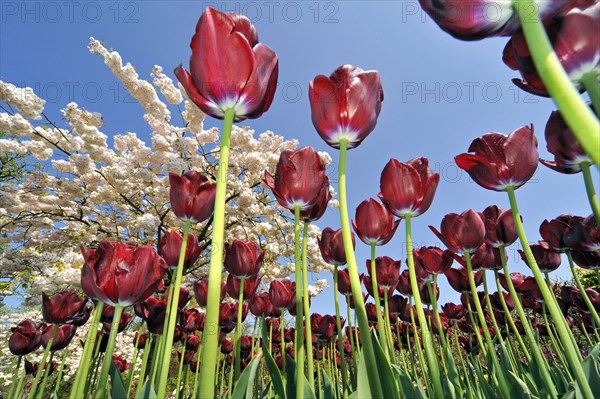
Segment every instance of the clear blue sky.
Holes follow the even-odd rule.
[[[543,134],[545,123],[554,106],[552,100],[533,97],[516,89],[509,80],[517,75],[502,64],[501,57],[506,37],[471,43],[457,41],[439,29],[418,7],[418,1],[405,1],[273,1],[269,2],[241,1],[113,1],[81,2],[3,1],[0,5],[0,78],[18,85],[28,85],[48,100],[45,112],[60,125],[64,125],[58,110],[71,101],[105,116],[104,132],[109,135],[132,131],[148,141],[150,130],[144,120],[141,106],[128,98],[125,91],[100,58],[89,53],[87,46],[90,35],[119,51],[125,62],[133,63],[142,77],[148,79],[154,65],[160,65],[174,78],[172,71],[181,61],[186,66],[190,56],[189,43],[199,16],[207,4],[224,11],[240,11],[247,14],[257,26],[260,40],[273,48],[280,57],[279,87],[271,109],[259,119],[242,122],[259,132],[270,130],[332,154],[334,161],[339,154],[321,140],[312,127],[307,93],[308,83],[317,74],[329,74],[338,66],[346,63],[381,71],[385,97],[376,130],[356,149],[349,152],[348,182],[351,218],[359,202],[378,193],[380,172],[391,156],[403,161],[419,156],[427,156],[433,168],[443,175],[430,211],[414,220],[414,237],[417,244],[440,245],[426,225],[439,226],[442,217],[448,212],[461,212],[469,208],[480,210],[493,203],[508,208],[507,194],[483,190],[455,166],[453,157],[465,151],[473,139],[489,131],[508,133],[525,124],[534,123],[542,158],[548,158]],[[564,213],[590,215],[581,175],[561,175],[540,165],[533,180],[516,192],[530,241],[539,240],[538,227],[543,220]],[[377,252],[404,260],[402,224],[393,240]],[[330,290],[312,303],[318,312],[333,312]],[[529,272],[517,254],[515,245],[510,250],[511,270]],[[318,225],[339,228],[339,220],[336,212],[330,210]],[[458,300],[458,296],[441,277],[442,300]],[[357,259],[362,270],[369,253],[367,246],[357,242]],[[207,118],[205,127],[221,126],[221,121]],[[566,261],[555,275],[567,277]],[[598,169],[594,168],[594,182],[599,187]]]

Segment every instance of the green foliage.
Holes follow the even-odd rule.
[[[599,273],[593,270],[589,270],[578,268],[576,268],[576,272],[583,286],[592,288],[600,292],[600,286]]]

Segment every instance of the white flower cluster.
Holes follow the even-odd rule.
[[[204,115],[157,65],[151,75],[152,83],[141,79],[131,64],[124,65],[120,55],[92,38],[89,45],[90,52],[100,55],[129,92],[146,110],[145,120],[151,128],[150,143],[145,142],[132,132],[109,136],[102,132],[103,116],[70,103],[61,112],[68,126],[60,127],[52,123],[39,125],[30,121],[39,115],[44,100],[28,95],[19,103],[12,97],[8,98],[21,113],[0,112],[0,130],[11,133],[17,140],[0,140],[0,150],[32,155],[39,160],[51,159],[40,166],[29,168],[23,180],[4,185],[0,198],[0,223],[3,227],[0,244],[4,251],[0,259],[0,277],[12,279],[15,286],[28,286],[25,295],[35,300],[42,291],[48,292],[77,287],[83,260],[79,252],[79,246],[94,246],[105,238],[155,243],[167,229],[181,229],[183,225],[169,210],[169,172],[178,173],[192,169],[201,171],[214,180],[218,163],[220,134],[217,128],[204,128]],[[281,151],[295,149],[299,143],[269,131],[257,135],[254,131],[236,126],[232,130],[226,213],[226,242],[234,239],[255,240],[267,251],[262,272],[264,284],[294,273],[292,214],[278,206],[271,193],[262,182],[265,170],[274,171]],[[309,232],[308,253],[309,271],[317,273],[330,267],[321,258],[316,239],[320,234],[319,228],[311,224]],[[212,248],[208,246],[190,272],[189,281],[202,276],[206,270]],[[184,102],[182,127],[171,124],[169,106],[159,98],[159,91],[171,105]],[[205,223],[192,226],[192,231],[205,245],[210,243],[211,226]],[[310,293],[316,295],[325,285],[318,279]],[[325,162],[330,163],[332,158],[326,153],[319,153]],[[9,89],[13,92],[29,93],[27,89]],[[10,87],[1,82],[0,87]]]
[[[4,102],[13,106],[24,116],[31,119],[40,119],[46,101],[37,96],[31,88],[19,88],[9,83],[0,81],[0,102]]]

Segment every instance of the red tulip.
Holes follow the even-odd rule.
[[[271,282],[269,290],[269,297],[274,307],[281,310],[295,306],[295,283],[288,278],[281,280],[275,280]]]
[[[119,333],[125,330],[129,325],[133,319],[133,315],[131,313],[127,312],[123,312],[119,321],[119,325],[118,330]],[[111,332],[110,331],[112,324],[111,322],[105,322],[103,326],[104,329],[107,334]]]
[[[189,334],[200,329],[200,325],[204,314],[197,309],[183,309],[180,314],[180,321],[181,327],[185,333]]]
[[[317,152],[311,147],[304,147],[294,151],[286,150],[282,151],[276,168],[275,175],[265,172],[263,181],[273,192],[279,204],[290,211],[294,212],[296,206],[300,207],[300,211],[311,209],[323,200],[321,194],[327,184],[328,180],[325,169],[325,164]]]
[[[487,189],[498,191],[505,191],[507,187],[519,188],[527,182],[535,173],[539,158],[536,139],[533,132],[533,125],[519,128],[507,136],[500,133],[488,133],[474,140],[471,144],[468,151],[475,154],[464,153],[455,157],[455,161],[460,168],[468,172],[472,179],[481,186]]]
[[[261,276],[253,276],[245,279],[244,283],[244,287],[243,300],[247,300],[251,298],[255,293],[261,281]],[[239,298],[240,284],[241,280],[229,273],[226,284],[226,290],[230,297],[236,300]]]
[[[502,269],[501,257],[499,248],[493,247],[484,242],[476,251],[471,254],[471,265],[473,270],[498,270]],[[465,258],[455,254],[454,258],[464,267],[467,266]],[[506,254],[506,249],[502,249]]]
[[[164,323],[166,312],[167,300],[163,300],[157,299],[152,301],[148,308],[148,315],[146,321],[149,332],[153,334],[162,335],[163,333]]]
[[[554,155],[554,161],[549,161],[540,159],[540,163],[558,172],[566,174],[571,174],[581,172],[581,163],[587,163],[591,164],[592,160],[582,147],[570,129],[566,124],[559,111],[557,110],[552,112],[547,122],[545,130],[546,145],[548,152]]]
[[[279,310],[274,307],[270,300],[268,291],[265,291],[259,294],[255,294],[249,301],[250,310],[253,315],[257,317],[264,316],[279,316]]]
[[[480,214],[470,209],[460,214],[451,213],[444,216],[441,223],[441,233],[432,226],[428,226],[434,234],[451,250],[456,253],[473,252],[480,247],[483,242],[485,235],[485,226],[482,218]]]
[[[561,257],[559,253],[553,252],[547,249],[543,245],[537,244],[531,244],[530,247],[533,254],[536,262],[542,272],[546,273],[554,271],[560,266],[561,262]],[[526,258],[525,254],[522,250],[518,250],[522,260],[529,266],[529,263]]]
[[[183,309],[188,303],[191,299],[192,297],[188,289],[184,288],[185,287],[180,287],[180,292],[177,306],[179,310]],[[164,297],[165,300],[168,300],[170,291],[171,290],[167,290]]]
[[[185,348],[186,346],[186,351],[190,351],[194,352],[198,350],[200,345],[200,338],[196,335],[192,334],[188,334],[186,337],[186,343]]]
[[[204,278],[194,282],[194,290],[195,298],[199,306],[206,307],[208,295],[208,281],[209,283],[208,276]],[[221,285],[220,302],[222,302],[225,296],[226,291],[225,290],[225,282],[222,282]]]
[[[190,99],[205,113],[216,118],[223,119],[226,110],[231,109],[235,111],[235,121],[257,118],[268,110],[273,99],[278,77],[278,57],[272,49],[258,41],[256,30],[247,18],[238,14],[229,14],[207,7],[199,20],[190,45],[192,52],[190,63],[191,74],[182,65],[175,69],[175,73]]]
[[[513,285],[515,289],[518,293],[522,293],[521,287],[525,282],[528,276],[522,274],[517,272],[512,272],[509,276]],[[502,273],[497,273],[501,284],[504,289],[509,290],[506,279],[506,276]]]
[[[338,290],[340,294],[345,295],[352,295],[352,292],[350,280],[348,272],[348,269],[339,269],[339,267],[337,271],[338,275]],[[362,283],[364,276],[365,275],[361,273],[359,276],[359,281]]]
[[[139,339],[138,336],[138,332],[136,332],[134,337],[133,344],[135,345],[137,341],[137,345],[138,349],[145,349],[148,338],[148,333],[146,332],[139,334]]]
[[[518,238],[511,209],[503,210],[494,204],[484,209],[482,213],[486,231],[485,238],[485,242],[493,247],[508,246],[512,245]]]
[[[425,282],[421,288],[420,290],[420,294],[423,304],[429,305],[433,303],[433,297],[431,297],[430,292],[428,286],[432,288],[433,290],[433,283],[431,282]],[[436,287],[435,296],[436,302],[439,297],[440,292],[439,287]]]
[[[509,311],[513,310],[515,306],[514,300],[508,292],[500,294],[499,292],[494,292],[490,297],[491,302],[495,309],[500,312],[504,312],[504,309],[502,305],[502,300],[499,295],[503,295],[505,303]]]
[[[131,365],[131,363],[127,361],[124,357],[117,354],[113,354],[112,357],[113,361],[120,373],[124,373]]]
[[[332,197],[329,189],[330,187],[330,182],[327,175],[323,181],[323,185],[315,202],[313,206],[307,209],[300,212],[300,219],[306,222],[311,222],[315,221],[319,219],[323,216]]]
[[[570,229],[565,232],[564,237],[565,244],[569,246],[571,249],[593,251],[600,251],[600,226],[593,215],[590,215],[584,219],[580,217],[573,217],[569,222]]]
[[[387,256],[380,256],[375,259],[375,267],[378,285],[382,288],[390,288],[392,292],[398,283],[400,273],[401,261],[399,260],[395,261],[391,258]],[[372,277],[371,272],[371,261],[367,259],[366,266],[370,277]]]
[[[592,251],[584,251],[576,250],[572,252],[573,261],[580,267],[586,269],[596,270],[600,270],[600,250]]]
[[[442,307],[442,311],[449,319],[458,320],[463,318],[467,313],[467,309],[463,306],[460,304],[455,304],[450,302],[445,304]]]
[[[45,326],[42,331],[41,342],[44,348],[48,345],[50,339],[53,331],[56,328],[58,328],[51,346],[49,351],[56,351],[61,350],[65,348],[69,345],[73,338],[76,332],[77,328],[76,326],[69,324],[57,325],[51,324]]]
[[[407,296],[412,297],[412,287],[410,283],[409,272],[408,270],[404,270],[400,275],[398,280],[398,284],[396,287],[397,291],[402,294]],[[419,287],[421,286],[421,282],[418,282]]]
[[[85,261],[81,274],[81,279],[83,291],[92,298],[100,300],[111,305],[128,306],[144,300],[157,290],[168,267],[165,262],[150,245],[138,246],[133,243],[118,242],[104,239],[99,245],[97,250],[86,250],[82,248]]]
[[[25,319],[14,327],[11,327],[11,334],[8,341],[8,346],[11,353],[18,356],[24,356],[36,350],[40,346],[42,333],[39,326],[33,321],[29,319]]]
[[[362,241],[368,245],[374,244],[377,245],[384,245],[390,241],[399,225],[400,221],[394,221],[394,215],[381,203],[372,198],[364,201],[357,207],[355,219],[351,221],[356,233]]]
[[[257,275],[262,264],[265,253],[255,241],[249,241],[235,240],[231,243],[226,243],[225,248],[224,267],[232,276],[239,278],[252,277]]]
[[[339,266],[346,264],[346,255],[343,240],[342,229],[334,230],[328,227],[322,230],[321,238],[318,241],[321,254],[325,262]],[[355,236],[351,231],[351,235],[353,248],[355,247]]]
[[[557,252],[563,252],[568,250],[571,248],[564,242],[565,234],[571,230],[570,223],[573,218],[577,218],[582,219],[582,217],[564,214],[550,220],[545,219],[540,226],[539,231],[546,247]]]
[[[176,268],[178,265],[183,239],[182,235],[178,231],[170,230],[162,236],[159,246],[160,250],[160,254],[170,268]],[[190,233],[188,237],[184,262],[184,270],[189,269],[195,262],[198,258],[200,254],[205,247],[204,245],[200,245],[196,236]]]
[[[386,165],[381,173],[379,197],[388,209],[398,217],[403,218],[408,214],[414,217],[418,216],[428,210],[433,200],[440,177],[438,173],[433,173],[429,167],[427,158],[422,157],[411,159],[406,163],[402,163],[397,160],[392,158]]]
[[[468,276],[468,270],[462,267],[457,269],[452,268],[445,273],[449,283],[454,290],[460,293],[467,293],[471,291]],[[477,271],[473,273],[475,281],[475,285],[478,286],[482,283],[483,279],[482,271]]]
[[[434,274],[442,274],[451,268],[454,261],[452,251],[448,250],[443,250],[437,247],[430,246],[428,247],[417,248],[413,249],[413,253],[415,261],[415,266],[418,265],[429,273]]]
[[[340,141],[346,138],[348,150],[357,146],[374,130],[384,96],[378,71],[366,71],[351,65],[344,65],[339,67],[328,77],[324,75],[318,75],[309,85],[309,97],[311,108],[311,114],[313,125],[321,137],[326,143],[334,148],[340,148]]]
[[[394,295],[389,298],[389,309],[390,315],[393,321],[399,314],[403,313],[408,305],[408,299],[401,295]]]
[[[465,1],[447,0],[419,0],[424,11],[438,24],[440,28],[456,38],[467,41],[478,40],[494,36],[505,36],[510,35],[519,29],[519,20],[510,2],[491,2],[484,0]],[[532,11],[538,12],[543,20],[555,15],[568,0],[562,0],[538,1],[532,6]]]
[[[171,209],[177,217],[186,220],[190,220],[196,223],[201,222],[209,218],[213,214],[216,191],[216,183],[211,182],[204,174],[191,170],[181,175],[169,173]]]
[[[575,7],[567,12],[557,16],[546,24],[546,30],[552,46],[560,62],[575,86],[582,90],[581,77],[587,73],[597,73],[600,60],[600,33],[598,27],[600,23],[600,5],[594,1],[590,7]],[[519,70],[524,80],[513,79],[513,83],[525,91],[542,96],[549,96],[548,92],[536,69],[524,36],[521,32],[516,32],[506,46],[503,55],[503,60],[507,66],[514,70]]]
[[[87,297],[80,298],[75,292],[69,291],[61,291],[49,297],[44,293],[42,295],[42,314],[44,319],[47,323],[58,324],[63,324],[67,323],[72,324],[73,318],[80,318],[86,311],[86,305],[88,301]]]

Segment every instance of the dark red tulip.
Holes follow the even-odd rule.
[[[177,306],[179,310],[183,309],[188,303],[191,300],[192,296],[188,289],[184,288],[185,287],[180,287],[180,292]],[[164,297],[166,301],[167,299],[168,301],[170,290],[167,290]]]
[[[133,308],[136,315],[146,321],[149,312],[149,308],[153,306],[156,302],[162,300],[156,296],[152,296],[142,302],[136,303]],[[113,319],[111,314],[111,318],[106,320],[107,322]],[[105,305],[105,309],[106,307],[108,305]],[[104,314],[104,307],[103,312]],[[114,307],[111,308],[114,309]]]
[[[311,147],[304,147],[294,151],[287,150],[282,151],[276,169],[275,176],[265,171],[263,182],[272,190],[279,204],[283,207],[293,212],[297,206],[303,211],[311,209],[323,200],[321,194],[328,180],[325,169],[325,165],[319,154]]]
[[[281,310],[295,306],[295,283],[287,278],[282,280],[273,280],[270,285],[269,292],[269,297],[274,307]]]
[[[270,299],[268,290],[259,294],[255,294],[249,301],[250,310],[253,315],[257,317],[263,316],[267,317],[274,316],[279,316],[279,309],[275,308]]]
[[[541,271],[545,273],[551,272],[557,270],[561,263],[561,257],[559,253],[553,252],[547,249],[543,245],[537,244],[531,244],[530,247],[533,254],[536,262]],[[529,266],[529,264],[525,256],[525,254],[522,250],[518,250],[522,260]]]
[[[61,350],[67,347],[70,343],[76,333],[77,327],[71,324],[57,325],[49,324],[44,327],[42,331],[41,343],[44,348],[48,345],[50,338],[54,329],[59,328],[55,335],[54,339],[50,348],[51,351],[56,351]]]
[[[493,247],[508,246],[512,245],[518,238],[518,237],[511,209],[503,210],[494,204],[484,209],[482,213],[486,231],[485,242]]]
[[[174,230],[170,230],[165,233],[161,239],[159,247],[160,249],[160,254],[166,262],[169,268],[176,268],[178,265],[183,239],[182,235],[178,232]],[[189,269],[195,262],[198,258],[205,246],[199,244],[196,236],[190,233],[188,237],[184,262],[183,266],[185,270]]]
[[[398,315],[404,312],[408,303],[408,299],[401,295],[394,295],[389,298],[389,310],[392,321],[399,316]]]
[[[472,253],[470,258],[471,264],[473,270],[499,270],[503,268],[500,253],[500,249],[487,244],[488,243],[483,243],[476,251]],[[464,256],[456,255],[454,257],[463,267],[467,267],[466,261]],[[504,253],[506,254],[506,250],[503,248]]]
[[[280,327],[280,323],[281,319],[278,317],[267,317],[265,320],[268,327],[274,331],[278,331]]]
[[[261,281],[261,276],[253,276],[245,279],[244,283],[244,287],[243,300],[247,300],[251,298],[255,293]],[[238,300],[240,292],[240,286],[241,280],[235,277],[231,274],[229,274],[227,279],[226,286],[226,290],[230,297],[236,300]]]
[[[238,278],[247,277],[252,277],[257,275],[262,264],[265,253],[265,251],[261,249],[259,244],[254,241],[250,241],[234,240],[233,242],[225,244],[224,268],[232,275]]]
[[[360,68],[350,65],[344,65],[339,67],[328,77],[324,75],[317,75],[309,85],[309,99],[311,107],[311,115],[313,124],[318,133],[327,144],[334,148],[340,148],[340,140],[347,139],[347,149],[356,148],[375,128],[384,96],[379,73],[375,71],[365,71]]]
[[[146,332],[139,334],[139,339],[138,336],[138,332],[136,332],[134,338],[133,343],[135,346],[137,341],[137,345],[138,349],[145,349],[147,341],[148,341],[148,333]]]
[[[484,241],[485,233],[485,226],[481,215],[470,209],[460,214],[451,213],[444,216],[441,223],[440,232],[432,226],[428,226],[434,234],[452,251],[458,253],[473,252],[479,248]]]
[[[8,341],[8,346],[11,353],[18,356],[24,356],[36,350],[40,346],[42,333],[39,326],[35,322],[30,319],[25,319],[14,327],[11,327],[11,334]]]
[[[454,258],[451,250],[443,250],[438,247],[429,246],[431,247],[422,247],[413,249],[413,253],[416,267],[417,263],[419,266],[429,273],[434,274],[443,274],[452,267]]]
[[[370,275],[365,275],[363,281],[363,283],[369,295],[374,298],[375,297],[373,287],[373,281]],[[385,291],[383,286],[378,286],[377,288],[379,297],[384,298]],[[388,297],[392,294],[388,289]]]
[[[448,319],[458,320],[463,318],[467,314],[467,309],[461,304],[455,304],[450,302],[442,305],[442,311]]]
[[[375,259],[375,270],[379,287],[384,288],[390,288],[392,292],[398,283],[400,273],[401,261],[399,260],[395,261],[391,258],[387,256],[380,256]],[[368,271],[371,278],[371,261],[367,259],[366,265]]]
[[[512,272],[509,276],[514,287],[519,294],[521,285],[525,282],[527,276],[517,272]],[[509,289],[507,283],[506,276],[502,273],[498,273],[498,276],[501,284],[504,289],[508,291]]]
[[[433,288],[433,283],[431,282],[425,282],[421,288],[420,290],[420,294],[422,301],[423,304],[428,305],[433,304],[433,298],[430,293],[430,289],[427,287],[431,287],[432,290]],[[436,287],[435,296],[436,302],[439,297],[440,292],[439,287]]]
[[[539,157],[537,146],[537,140],[534,134],[533,125],[521,127],[508,135],[504,135],[500,133],[487,133],[473,141],[468,150],[475,154],[464,153],[455,157],[456,164],[462,169],[468,172],[472,179],[481,186],[487,189],[498,191],[505,191],[507,187],[519,188],[527,182],[534,174],[537,168]]]
[[[148,315],[146,321],[148,329],[152,334],[163,335],[164,321],[166,316],[166,312],[167,300],[153,300],[148,308]]]
[[[572,252],[573,261],[580,267],[586,269],[596,270],[600,270],[600,250],[592,251],[582,251],[576,250]]]
[[[61,291],[49,297],[44,293],[42,295],[42,314],[44,319],[47,323],[58,324],[63,324],[67,323],[72,324],[73,319],[79,317],[86,312],[86,305],[88,301],[87,297],[82,298],[72,291]]]
[[[467,41],[478,40],[494,36],[505,36],[510,35],[519,29],[519,20],[510,2],[497,2],[493,3],[483,0],[467,1],[445,0],[419,0],[424,11],[437,23],[440,28],[456,38]],[[543,1],[537,0],[532,7],[534,11],[539,13],[542,19],[546,20],[557,13],[568,0],[559,0]]]
[[[236,14],[229,14],[207,7],[199,20],[190,45],[192,52],[190,63],[191,73],[181,66],[175,69],[175,73],[190,99],[205,113],[221,120],[228,109],[233,109],[235,113],[234,121],[257,118],[269,109],[273,99],[277,83],[278,73],[278,58],[276,53],[266,45],[259,43],[255,28],[246,17]]]
[[[452,268],[445,273],[445,274],[451,287],[460,293],[471,292],[468,276],[468,270],[465,268]],[[476,286],[479,286],[483,280],[483,276],[482,271],[477,271],[473,273],[475,281]]]
[[[318,241],[321,254],[325,262],[339,266],[346,264],[346,254],[344,248],[342,229],[334,230],[328,227],[327,227],[321,232],[321,237]],[[355,235],[351,231],[351,235],[353,248],[355,248]]]
[[[352,291],[348,271],[348,269],[341,269],[337,268],[338,280],[338,292],[343,295],[352,295]],[[364,276],[365,275],[361,273],[359,276],[359,281],[362,283]]]
[[[549,161],[540,159],[540,163],[558,172],[566,174],[573,174],[581,171],[581,164],[585,162],[591,164],[592,160],[582,147],[562,117],[559,111],[555,110],[551,114],[547,122],[545,132],[546,145],[547,149],[554,157],[554,161]]]
[[[112,359],[113,361],[120,373],[124,373],[127,369],[128,370],[131,365],[132,364],[126,360],[123,356],[116,354],[112,354]]]
[[[499,312],[504,312],[504,307],[503,309],[502,302],[499,292],[496,292],[490,295],[490,300],[494,308]],[[507,292],[501,294],[504,296],[504,301],[509,311],[513,310],[515,306],[514,300],[511,294]]]
[[[186,351],[190,351],[194,352],[198,350],[200,346],[200,338],[196,335],[192,334],[188,334],[185,339],[186,343],[185,348],[186,346]]]
[[[564,237],[565,244],[572,249],[579,250],[596,251],[600,251],[600,226],[593,215],[590,215],[584,219],[580,217],[573,217],[569,222],[570,229],[565,232]]]
[[[37,375],[37,372],[39,368],[39,363],[32,363],[25,359],[24,362],[25,369],[26,375],[30,375],[34,376]],[[50,363],[52,364],[46,363],[44,366],[43,370],[46,370],[48,366],[49,367],[50,367],[48,374],[48,375],[52,375],[53,372],[58,369],[59,365],[55,362]]]
[[[546,24],[545,28],[555,53],[572,82],[579,90],[583,91],[582,76],[588,73],[597,73],[600,54],[600,33],[598,27],[600,23],[600,5],[594,1],[591,6],[575,7],[565,13],[558,15]],[[523,80],[516,79],[512,81],[520,88],[530,93],[542,96],[550,96],[536,69],[524,36],[521,32],[516,32],[504,48],[503,59],[504,63],[512,69],[520,72]]]
[[[119,333],[125,330],[129,325],[133,319],[134,316],[131,313],[127,312],[123,312],[119,321],[119,325],[118,330]],[[103,326],[104,330],[108,333],[109,333],[112,325],[112,319],[111,322],[105,322]]]
[[[209,283],[208,277],[203,278],[194,282],[194,292],[195,298],[199,306],[206,307],[207,301],[208,285],[208,281]],[[220,302],[222,302],[225,297],[225,292],[226,294],[225,287],[226,283],[222,281],[221,286]]]
[[[190,220],[196,223],[204,221],[212,215],[214,208],[214,204],[216,192],[216,183],[210,181],[207,176],[197,171],[191,170],[181,175],[169,172],[171,210],[179,219]]]
[[[577,218],[582,219],[582,217],[564,214],[550,220],[545,219],[540,226],[539,232],[544,241],[544,245],[548,248],[556,252],[564,252],[571,249],[564,241],[565,235],[567,232],[571,230],[570,223],[573,218]]]
[[[337,334],[336,322],[336,318],[331,315],[325,315],[320,318],[316,327],[315,332],[321,341],[328,342],[332,341]],[[342,328],[345,323],[345,319],[341,318],[341,322]]]
[[[241,350],[244,351],[248,351],[252,349],[252,345],[253,339],[252,337],[247,335],[242,335],[240,341]]]
[[[219,326],[224,328],[227,324],[231,324],[237,316],[237,307],[235,304],[231,304],[226,302],[220,303],[219,314]]]
[[[424,157],[412,159],[405,163],[400,162],[392,158],[386,165],[381,173],[379,197],[388,209],[398,217],[403,218],[408,214],[414,217],[418,216],[428,210],[433,200],[439,182],[440,174],[432,172],[428,165],[428,159]]]
[[[185,333],[189,334],[200,329],[201,318],[203,317],[203,313],[196,309],[183,309],[180,314],[180,323],[181,327]]]
[[[86,250],[82,248],[85,261],[81,274],[82,290],[90,297],[104,302],[111,305],[128,306],[144,300],[157,290],[168,267],[164,260],[158,255],[151,245],[139,246],[133,243],[118,242],[104,239],[99,245],[97,250]]]
[[[399,225],[400,221],[394,221],[394,216],[381,202],[371,198],[360,203],[356,210],[355,219],[351,221],[355,231],[359,238],[367,245],[384,245],[390,241]]]
[[[366,311],[367,315],[367,317],[370,323],[377,323],[378,321],[378,312],[382,314],[381,310],[377,308],[377,307],[374,303],[370,303],[370,302],[365,304]]]
[[[323,185],[319,193],[318,197],[313,206],[307,209],[300,212],[300,219],[306,222],[312,222],[317,220],[321,218],[324,214],[331,199],[330,184],[329,178],[326,176],[323,182]]]
[[[398,280],[398,284],[396,287],[397,291],[402,294],[407,296],[412,297],[412,288],[410,283],[409,272],[408,270],[404,270],[400,275]],[[418,282],[419,288],[422,283]]]

